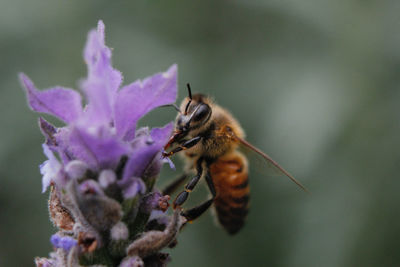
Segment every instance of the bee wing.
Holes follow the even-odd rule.
[[[273,170],[275,175],[285,175],[306,192],[309,193],[309,191],[296,179],[287,171],[282,167],[268,155],[262,151],[245,140],[235,135],[232,137],[240,144],[241,148],[253,156],[253,155],[257,157],[257,161],[261,161],[261,164],[264,165],[263,168],[264,170],[266,166],[268,169]]]

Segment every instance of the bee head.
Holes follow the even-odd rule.
[[[206,124],[210,118],[212,113],[211,107],[207,104],[208,102],[206,97],[200,94],[196,94],[192,96],[191,91],[190,85],[187,84],[189,94],[187,98],[184,99],[181,105],[181,113],[178,114],[175,125],[176,130],[183,133],[187,133],[202,126]]]
[[[176,118],[175,125],[175,132],[171,137],[169,141],[164,148],[165,150],[171,145],[182,140],[198,131],[204,128],[210,120],[212,114],[212,110],[210,106],[211,101],[206,97],[200,94],[196,94],[192,96],[191,91],[190,85],[187,84],[189,95],[183,100],[178,114]]]

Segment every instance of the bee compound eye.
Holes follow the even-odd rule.
[[[209,115],[210,111],[211,111],[209,106],[205,104],[202,104],[196,111],[194,115],[193,116],[193,121],[199,122],[200,121],[204,120]]]

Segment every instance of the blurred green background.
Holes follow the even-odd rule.
[[[216,226],[210,211],[180,234],[178,246],[171,251],[173,266],[400,266],[400,181],[398,172],[400,168],[400,0],[367,1],[351,0],[328,1],[308,0],[304,1],[286,0],[177,1],[163,0],[131,1],[79,0],[0,0],[0,266],[33,266],[33,256],[46,256],[51,249],[49,239],[54,230],[48,219],[46,202],[48,194],[41,194],[41,177],[37,166],[45,159],[41,147],[43,139],[37,126],[37,115],[28,109],[24,94],[17,79],[17,73],[23,71],[31,77],[39,88],[61,85],[76,88],[77,80],[87,74],[81,55],[87,32],[96,26],[98,19],[103,19],[106,26],[106,43],[114,49],[113,65],[124,73],[125,84],[168,68],[173,62],[179,65],[179,100],[186,95],[185,83],[190,82],[194,91],[212,95],[219,103],[232,111],[247,132],[248,140],[268,153],[308,187],[312,194],[305,194],[286,178],[263,177],[251,171],[251,210],[245,228],[233,238]],[[174,109],[155,110],[141,121],[142,125],[161,125],[174,118]],[[194,191],[190,205],[207,197],[205,187]],[[168,170],[161,172],[160,185],[169,182],[176,174]]]

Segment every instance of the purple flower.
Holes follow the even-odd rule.
[[[169,206],[168,202],[170,197],[168,196],[164,196],[159,192],[154,191],[150,193],[143,197],[142,201],[141,210],[142,212],[150,214],[153,210],[161,210],[166,211]]]
[[[59,86],[42,91],[38,90],[30,79],[24,74],[20,73],[20,80],[26,91],[29,105],[32,110],[53,115],[67,124],[64,128],[56,128],[44,120],[40,119],[40,126],[46,138],[46,143],[43,147],[45,153],[49,160],[44,163],[41,168],[43,176],[43,192],[52,181],[61,185],[60,176],[61,163],[55,158],[53,152],[58,154],[64,165],[72,161],[80,161],[87,165],[91,170],[96,172],[106,169],[115,169],[123,156],[128,156],[128,161],[124,170],[122,185],[125,187],[135,181],[133,177],[141,177],[144,171],[152,163],[157,174],[162,163],[160,159],[154,160],[167,140],[172,130],[172,123],[162,128],[153,129],[150,133],[135,137],[136,124],[139,119],[154,108],[175,102],[177,90],[177,68],[174,64],[166,71],[132,83],[121,88],[122,74],[111,66],[111,49],[105,45],[104,24],[100,20],[97,29],[89,32],[87,43],[84,50],[84,58],[88,68],[88,76],[79,84],[88,102],[82,106],[82,96],[75,90]],[[151,137],[154,142],[144,142]],[[63,176],[67,179],[77,176],[67,177]]]
[[[142,179],[136,177],[132,177],[129,179],[127,179],[119,181],[118,183],[122,189],[123,194],[126,199],[132,198],[136,196],[139,193],[144,194],[146,191],[146,187]]]
[[[150,111],[160,106],[171,104],[175,102],[177,90],[177,66],[173,65],[166,71],[121,87],[123,78],[120,72],[111,66],[111,49],[105,45],[104,23],[99,21],[97,29],[89,32],[83,55],[88,70],[87,77],[79,84],[82,94],[75,90],[58,86],[44,90],[38,90],[30,79],[22,72],[19,77],[27,95],[29,105],[32,110],[54,116],[66,124],[62,127],[55,127],[43,118],[39,118],[39,126],[45,138],[43,150],[48,159],[40,167],[42,177],[42,193],[51,185],[49,208],[51,218],[60,231],[51,237],[51,242],[56,250],[50,254],[50,259],[38,258],[36,264],[43,267],[52,264],[56,266],[92,266],[117,262],[123,266],[144,266],[145,262],[165,263],[169,256],[158,252],[174,240],[183,222],[180,218],[180,210],[176,209],[172,219],[168,219],[167,212],[163,216],[162,232],[148,225],[153,210],[166,210],[169,205],[169,196],[163,196],[153,188],[155,180],[158,175],[165,160],[161,156],[162,149],[167,142],[173,129],[173,124],[169,123],[163,127],[150,129],[146,127],[136,129],[138,120]],[[141,253],[137,255],[131,255],[136,251]]]
[[[54,247],[59,248],[61,248],[67,252],[73,247],[77,245],[77,240],[74,239],[68,236],[61,236],[58,234],[54,234],[50,239],[50,240]]]

